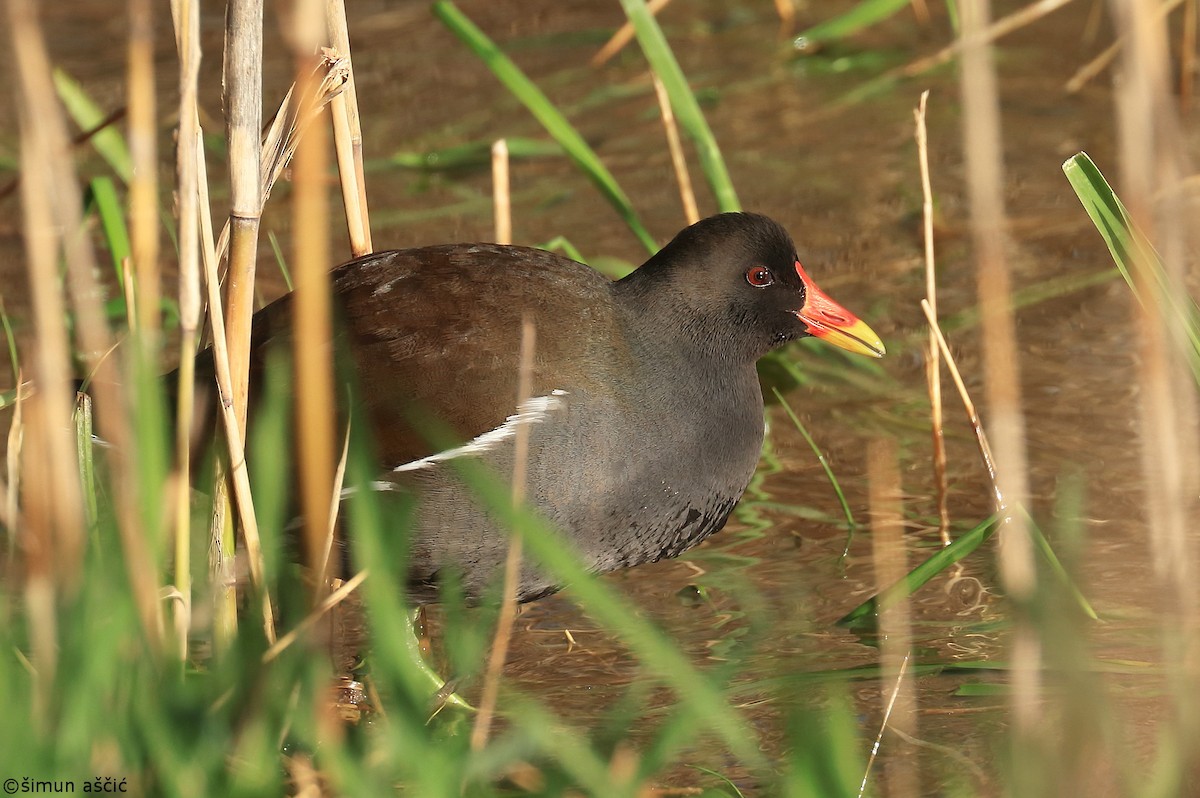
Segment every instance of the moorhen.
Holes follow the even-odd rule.
[[[340,266],[331,275],[342,350],[351,353],[383,474],[373,487],[408,492],[418,499],[410,551],[409,594],[416,603],[436,601],[440,582],[454,568],[469,599],[477,599],[503,566],[509,538],[459,480],[450,460],[476,457],[506,477],[511,474],[515,429],[529,424],[528,499],[574,545],[588,568],[602,572],[678,555],[722,528],[756,468],[764,433],[763,401],[754,363],[764,354],[792,340],[812,335],[854,352],[880,357],[885,349],[874,331],[819,290],[801,266],[792,240],[781,226],[760,214],[726,213],[692,224],[629,276],[614,282],[584,265],[539,249],[489,244],[459,244],[371,254]],[[259,369],[274,346],[290,351],[292,297],[284,296],[255,315],[254,360]],[[519,343],[525,313],[537,329],[531,398],[517,407]],[[530,564],[525,564],[517,593],[522,602],[538,598],[561,587]],[[460,444],[435,452],[429,443],[428,419],[436,419],[453,430]]]

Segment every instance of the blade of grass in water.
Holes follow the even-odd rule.
[[[848,503],[837,479],[824,455],[798,417],[777,388],[771,389],[794,425],[804,438],[816,456],[833,488],[844,513],[849,529],[846,547],[848,551],[850,541],[857,526]]]
[[[643,0],[621,0],[622,6],[635,31],[639,43],[653,70],[665,88],[679,125],[695,144],[700,163],[715,197],[720,212],[739,211],[741,207],[718,145],[702,113],[694,95],[660,27]]]
[[[1092,221],[1104,239],[1116,264],[1126,282],[1137,296],[1138,287],[1133,278],[1134,270],[1140,265],[1149,269],[1161,293],[1163,304],[1180,316],[1189,342],[1188,360],[1196,380],[1200,383],[1200,311],[1193,300],[1184,293],[1172,289],[1167,280],[1161,261],[1150,243],[1141,232],[1134,227],[1127,211],[1098,168],[1086,153],[1080,152],[1063,163],[1062,169]]]
[[[957,538],[951,545],[940,549],[913,569],[905,578],[878,593],[838,620],[836,625],[853,626],[873,621],[876,614],[881,608],[909,596],[950,565],[957,562],[974,551],[989,538],[998,526],[997,519],[993,516]]]
[[[99,218],[105,241],[107,245],[118,281],[122,280],[124,273],[122,265],[131,254],[131,245],[121,202],[118,196],[115,185],[111,178],[101,176],[93,179],[89,186],[91,200]]]
[[[838,620],[836,625],[855,626],[872,622],[879,609],[914,593],[940,572],[976,550],[998,528],[997,517],[993,516],[957,538],[950,545],[940,549],[912,570],[906,577],[867,600]],[[1072,597],[1089,618],[1097,621],[1098,615],[1071,578],[1052,549],[1047,539],[1027,513],[1026,518],[1035,543],[1056,576],[1061,579]]]
[[[53,75],[56,90],[65,108],[79,127],[85,131],[90,131],[106,119],[106,115],[92,100],[77,81],[60,69],[55,69]],[[124,183],[128,184],[132,176],[132,160],[125,142],[117,127],[111,125],[94,133],[90,139],[92,145]]]
[[[910,0],[864,0],[842,15],[824,21],[800,34],[795,40],[795,47],[802,49],[811,44],[844,38],[853,34],[893,15],[909,5]]]
[[[472,22],[450,0],[439,0],[433,4],[433,13],[481,59],[493,73],[534,116],[613,206],[633,232],[652,253],[658,250],[657,244],[641,222],[626,195],[592,149],[572,125],[531,80]]]
[[[1062,582],[1071,598],[1075,601],[1087,616],[1093,620],[1099,620],[1099,616],[1084,595],[1061,562],[1051,546],[1049,541],[1031,516],[1026,512],[1026,520],[1032,538],[1037,548],[1045,558],[1051,570]]]

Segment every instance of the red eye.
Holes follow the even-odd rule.
[[[754,266],[747,270],[745,277],[748,283],[755,287],[765,287],[771,285],[774,281],[773,275],[767,268],[760,266]]]

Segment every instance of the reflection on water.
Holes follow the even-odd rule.
[[[922,339],[920,197],[911,112],[920,91],[929,87],[933,183],[938,205],[940,306],[946,316],[974,306],[973,272],[967,249],[956,78],[948,70],[911,81],[862,105],[833,105],[868,75],[827,62],[797,62],[777,36],[770,3],[689,2],[664,11],[664,23],[720,142],[745,208],[771,214],[792,231],[810,273],[881,333],[887,345],[886,376],[838,376],[845,364],[797,346],[793,356],[816,377],[787,397],[826,453],[859,521],[866,520],[865,443],[874,434],[900,439],[910,563],[929,555],[936,543],[924,380],[917,343]],[[835,496],[807,445],[778,408],[769,410],[773,462],[725,531],[683,558],[612,575],[609,581],[704,666],[738,659],[748,710],[759,728],[770,728],[781,708],[754,701],[756,681],[870,665],[879,660],[872,642],[832,624],[874,590],[869,534],[859,531],[843,559],[846,531]],[[1140,504],[1133,429],[1135,385],[1127,292],[1117,281],[1094,280],[1092,286],[1029,306],[1018,314],[1035,513],[1053,537],[1065,479],[1084,485],[1084,544],[1069,554],[1088,596],[1110,623],[1095,627],[1090,645],[1102,661],[1153,662],[1159,647]],[[1076,40],[1087,8],[1071,6],[1006,41],[1000,55],[1010,211],[1017,243],[1014,275],[1019,288],[1104,273],[1112,264],[1058,169],[1063,157],[1084,148],[1103,166],[1111,161],[1114,137],[1109,92],[1099,83],[1067,98],[1061,86],[1086,56],[1061,42]],[[461,4],[564,109],[615,174],[653,232],[664,242],[684,224],[654,99],[640,58],[629,52],[598,72],[586,67],[601,31],[617,24],[617,4],[527,3],[515,19],[498,4],[477,0]],[[504,136],[542,137],[539,128],[420,4],[364,0],[350,4],[368,159]],[[507,674],[580,725],[602,716],[640,672],[621,647],[572,605],[569,591],[524,608]],[[490,237],[490,181],[485,171],[421,172],[374,164],[368,183],[377,245],[387,248]],[[616,216],[564,159],[544,157],[513,163],[515,239],[533,245],[564,234],[586,257],[611,256],[636,264],[646,255]],[[917,658],[941,662],[1003,660],[1005,628],[990,545],[923,589],[912,604]],[[105,104],[119,103],[124,65],[121,51],[98,45],[114,36],[111,3],[54,3],[44,6],[57,58]],[[956,671],[917,678],[920,736],[980,762],[993,761],[980,713],[1002,719],[1003,696],[956,697],[958,687],[982,678]],[[988,515],[988,489],[971,436],[948,397],[951,512],[959,530]],[[901,63],[927,47],[905,21],[868,34],[856,47],[887,46],[886,58]],[[949,332],[969,388],[981,394],[977,328],[968,324]],[[21,261],[10,197],[0,220],[0,274],[15,275]],[[856,689],[866,737],[879,725],[880,687],[872,678]],[[979,776],[949,755],[922,753],[940,770],[970,784]],[[164,84],[160,116],[167,121],[174,56],[164,37],[159,58]],[[205,108],[218,119],[218,58],[206,62]],[[291,60],[279,57],[268,66],[268,97],[281,97]],[[1111,680],[1125,704],[1130,691],[1153,692],[1153,683],[1124,674]],[[277,200],[267,212],[265,226],[287,238],[287,205]],[[208,52],[218,53],[220,14],[209,7],[204,27]],[[6,144],[16,139],[12,111],[0,104],[0,128]],[[263,261],[265,292],[282,290],[274,268]],[[5,291],[9,310],[21,310],[23,296]],[[696,774],[681,770],[671,783],[693,783]],[[650,706],[671,700],[656,690]],[[701,190],[702,210],[714,208]]]

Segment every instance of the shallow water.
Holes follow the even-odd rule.
[[[890,351],[876,374],[804,345],[788,353],[816,376],[786,396],[828,457],[858,520],[866,522],[865,444],[874,435],[899,439],[910,562],[925,557],[936,544],[927,405],[919,345],[924,335],[920,195],[911,111],[921,90],[931,89],[929,120],[933,183],[938,205],[939,304],[944,316],[973,309],[976,294],[968,238],[956,74],[950,67],[904,83],[862,105],[838,102],[878,70],[935,50],[949,34],[920,31],[906,14],[818,57],[798,58],[780,37],[771,3],[679,2],[661,17],[684,70],[708,100],[704,107],[746,209],[769,213],[792,231],[807,269],[826,291],[871,323]],[[1082,148],[1116,178],[1110,77],[1104,74],[1076,96],[1064,94],[1066,78],[1111,39],[1082,37],[1089,6],[1077,3],[1004,40],[998,55],[1015,285],[1020,289],[1067,277],[1090,285],[1020,310],[1018,328],[1035,515],[1053,537],[1065,479],[1084,484],[1083,537],[1072,558],[1083,589],[1107,623],[1088,628],[1088,644],[1097,659],[1156,662],[1161,646],[1140,486],[1131,300],[1060,170],[1061,161]],[[869,534],[859,533],[842,559],[846,533],[835,496],[805,441],[774,407],[761,482],[723,533],[684,557],[612,575],[609,580],[700,664],[740,657],[750,716],[772,747],[783,748],[779,706],[754,701],[766,680],[877,663],[878,649],[832,623],[875,590]],[[586,63],[620,18],[616,4],[530,2],[515,19],[502,4],[473,0],[460,7],[497,40],[568,115],[609,166],[660,242],[684,225],[655,101],[640,57],[632,48],[598,71]],[[419,3],[367,2],[349,3],[368,158],[504,136],[543,137],[536,123]],[[572,604],[568,591],[524,608],[507,675],[569,719],[585,726],[605,713],[639,673],[636,663]],[[426,174],[376,163],[367,180],[377,249],[491,237],[490,178],[485,169]],[[534,245],[564,234],[587,257],[639,262],[645,253],[617,216],[563,157],[513,163],[515,241]],[[991,543],[955,571],[932,582],[912,602],[918,658],[939,662],[1004,660],[1004,623]],[[987,772],[982,776],[952,756],[926,750],[919,754],[930,786],[942,775],[969,784],[992,783],[995,741],[987,733],[1005,725],[1004,696],[957,697],[961,682],[1005,681],[992,675],[935,674],[917,678],[919,737],[956,750]],[[65,1],[43,7],[55,57],[104,105],[119,105],[123,67],[121,4]],[[989,513],[989,488],[971,437],[947,382],[951,514],[959,531]],[[1154,736],[1157,683],[1146,676],[1102,676],[1127,724],[1133,750],[1145,752]],[[0,282],[10,312],[25,308],[15,196],[0,203]],[[205,19],[205,109],[216,119],[221,15],[210,8]],[[970,324],[948,332],[970,389],[982,401],[978,328]],[[854,687],[865,739],[879,726],[881,686],[867,679]],[[291,68],[268,20],[268,97],[280,97]],[[165,34],[159,56],[165,164],[175,63]],[[287,241],[286,184],[267,212],[265,225]],[[15,121],[8,105],[0,106],[0,148],[15,152]],[[264,295],[283,290],[269,256],[262,261]],[[672,786],[705,783],[702,774],[683,769],[663,776]],[[693,175],[703,213],[715,210],[698,169]],[[831,14],[849,2],[809,4],[808,13]],[[707,589],[701,602],[683,599],[694,584]],[[910,751],[895,742],[882,759]]]

